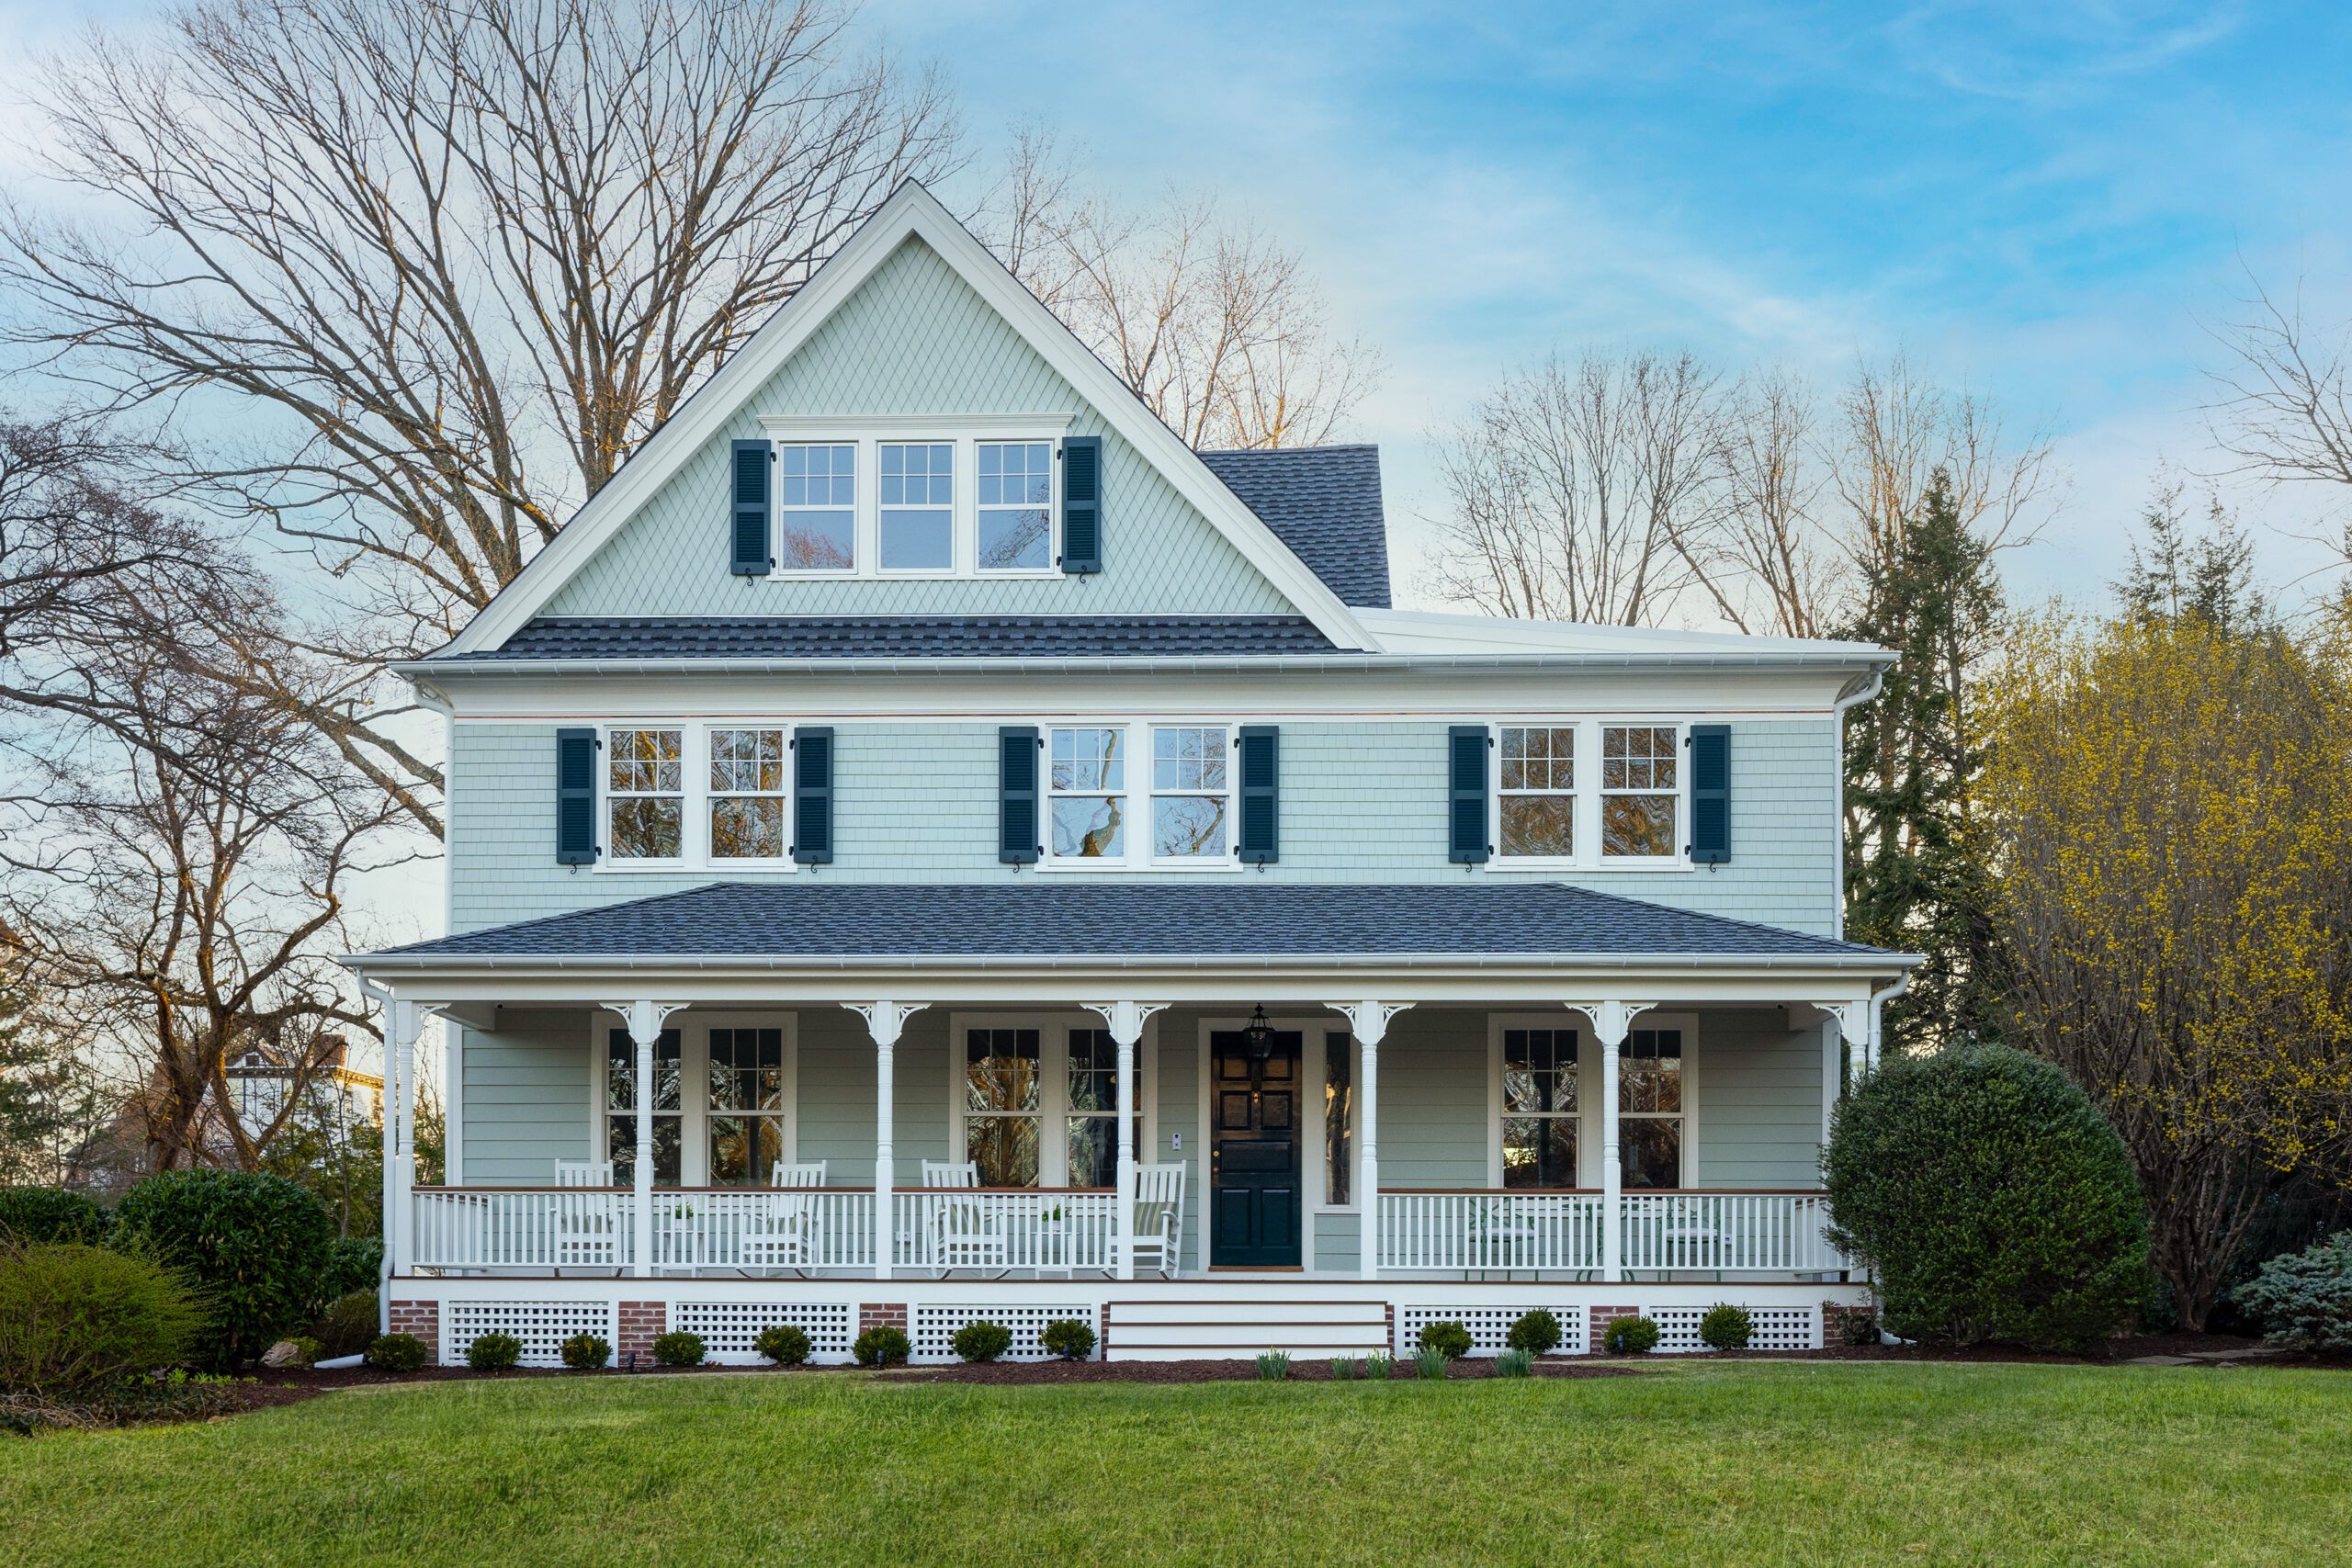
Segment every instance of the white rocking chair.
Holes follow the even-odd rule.
[[[1148,1261],[1159,1269],[1162,1278],[1172,1278],[1177,1270],[1182,1230],[1185,1167],[1181,1163],[1139,1165],[1136,1167],[1132,1244],[1136,1269],[1139,1272]]]
[[[614,1185],[614,1165],[609,1161],[557,1161],[554,1168],[556,1188],[551,1240],[557,1272],[567,1267],[618,1270],[621,1265],[619,1247],[620,1222],[609,1190]]]
[[[1010,1237],[991,1214],[986,1202],[976,1193],[970,1199],[932,1200],[928,1240],[929,1265],[939,1277],[957,1268],[1010,1270]],[[962,1191],[979,1187],[976,1162],[938,1162],[927,1160],[921,1162],[924,1188]]]
[[[772,1166],[771,1187],[780,1189],[821,1189],[825,1185],[827,1162],[821,1161],[788,1165],[780,1161]]]
[[[771,1188],[790,1196],[770,1195],[763,1199],[745,1230],[742,1241],[742,1260],[745,1270],[798,1270],[803,1276],[816,1263],[817,1248],[818,1201],[812,1191],[825,1185],[826,1161],[788,1165],[779,1160],[771,1168]]]

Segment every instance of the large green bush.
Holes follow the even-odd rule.
[[[363,1354],[380,1330],[379,1293],[371,1288],[339,1296],[326,1307],[311,1333],[320,1345],[322,1358],[330,1359]]]
[[[206,1322],[202,1308],[184,1282],[151,1259],[84,1245],[49,1244],[22,1247],[0,1245],[0,1388],[40,1395],[100,1388],[160,1366],[177,1363],[197,1343]]]
[[[103,1242],[107,1219],[97,1203],[85,1194],[50,1187],[0,1187],[0,1241],[12,1241],[20,1246],[52,1243],[95,1246]]]
[[[2124,1145],[2088,1100],[2056,1066],[2007,1047],[1975,1044],[1890,1063],[1858,1086],[1838,1109],[1823,1162],[1836,1245],[1873,1269],[1886,1328],[1903,1337],[1952,1346],[1999,1340],[2048,1348],[2088,1348],[2132,1324],[2144,1301],[2149,1277],[2149,1223]]]
[[[204,1360],[223,1370],[254,1359],[287,1331],[305,1325],[319,1303],[333,1238],[330,1216],[317,1198],[291,1179],[266,1174],[218,1170],[159,1172],[133,1188],[117,1211],[111,1241],[118,1248],[142,1252],[187,1277],[205,1297],[211,1322]]]
[[[329,1302],[354,1292],[375,1292],[382,1282],[383,1242],[379,1236],[340,1236],[330,1243],[321,1286],[321,1300]]]
[[[2352,1230],[2346,1230],[2304,1251],[2269,1259],[2254,1279],[2234,1291],[2233,1300],[2259,1322],[2267,1341],[2289,1348],[2352,1353]]]

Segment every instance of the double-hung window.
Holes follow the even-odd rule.
[[[1679,1028],[1633,1029],[1621,1052],[1619,1077],[1621,1172],[1624,1188],[1665,1189],[1682,1185],[1686,1100],[1683,1032]]]
[[[1045,442],[982,443],[978,447],[977,567],[979,571],[1037,570],[1052,565],[1053,457],[1050,444]]]
[[[1493,729],[1494,863],[1583,869],[1676,867],[1685,864],[1682,796],[1687,782],[1681,758],[1682,728],[1674,724],[1548,719],[1501,723]]]
[[[1183,726],[1153,728],[1152,826],[1154,860],[1193,860],[1228,855],[1230,808],[1229,731],[1221,727]]]
[[[1567,1028],[1507,1028],[1502,1031],[1500,1144],[1503,1184],[1506,1188],[1555,1189],[1576,1187],[1578,1174],[1577,1032]]]
[[[653,1183],[673,1187],[681,1184],[684,1144],[682,1085],[683,1070],[683,1034],[676,1029],[662,1031],[653,1051],[652,1115]],[[605,1075],[605,1156],[613,1163],[616,1185],[628,1186],[634,1179],[636,1156],[637,1051],[628,1029],[615,1026],[606,1032]]]
[[[708,730],[709,808],[708,850],[712,861],[781,860],[787,851],[785,817],[787,772],[786,732],[780,728],[726,728]]]
[[[1067,1031],[1067,1099],[1065,1107],[1067,1185],[1083,1188],[1110,1188],[1116,1184],[1117,1046],[1108,1030],[1074,1027]],[[1147,1156],[1140,1108],[1132,1113],[1132,1145],[1139,1161]]]
[[[852,572],[856,569],[857,500],[856,446],[847,443],[786,446],[781,450],[775,571],[779,573]]]
[[[1067,415],[875,416],[852,421],[776,416],[763,422],[775,446],[772,579],[828,575],[864,578],[1050,576],[1058,574],[1060,474]]]
[[[1034,1027],[972,1028],[965,1031],[963,1106],[966,1157],[976,1166],[980,1184],[986,1187],[1032,1187],[1039,1185],[1043,1032]]]
[[[685,775],[682,728],[628,728],[611,731],[607,739],[606,770],[607,846],[615,860],[674,862],[684,856]]]
[[[1223,868],[1237,865],[1234,824],[1234,731],[1228,725],[1117,723],[1048,727],[1046,733],[1047,865],[1068,868]],[[1130,766],[1130,758],[1145,759],[1141,766]]]
[[[1503,726],[1499,737],[1498,809],[1498,852],[1505,856],[1567,859],[1575,854],[1575,778],[1577,730],[1574,727]]]
[[[1602,729],[1601,776],[1601,847],[1604,857],[1664,859],[1679,854],[1679,732],[1666,726],[1607,727]]]
[[[943,443],[886,443],[879,445],[878,561],[884,571],[951,571],[956,566],[954,444]]]
[[[790,868],[791,834],[792,729],[780,722],[701,721],[658,726],[608,728],[604,733],[601,774],[605,830],[599,864],[611,869],[762,866]]]
[[[1051,855],[1058,861],[1123,862],[1126,857],[1126,729],[1119,727],[1073,727],[1053,728],[1049,744],[1048,784]]]
[[[956,1022],[961,1057],[956,1089],[962,1156],[973,1164],[981,1186],[1008,1188],[1057,1187],[1106,1188],[1115,1186],[1118,1107],[1117,1047],[1109,1032],[1098,1026],[1041,1022]],[[1139,1104],[1131,1110],[1133,1146],[1138,1162],[1148,1157],[1144,1119]],[[1138,1048],[1137,1081],[1148,1071]]]
[[[786,1156],[786,1078],[783,1029],[772,1027],[712,1028],[708,1032],[707,1132],[707,1183],[716,1186],[766,1186],[775,1167]]]

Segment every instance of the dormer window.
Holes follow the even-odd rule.
[[[781,573],[848,573],[856,568],[856,446],[850,444],[786,445],[779,453],[781,474],[775,570]]]
[[[876,416],[852,421],[775,417],[763,420],[776,450],[774,568],[745,574],[785,581],[817,576],[876,579],[1046,577],[1062,575],[1060,519],[1067,414],[1029,416]],[[1091,460],[1097,457],[1095,445],[1072,439]]]
[[[887,442],[879,446],[879,564],[884,571],[951,571],[956,564],[955,512],[955,446],[950,442],[913,444]]]
[[[978,568],[981,572],[1048,569],[1051,565],[1052,449],[1047,442],[978,444]]]

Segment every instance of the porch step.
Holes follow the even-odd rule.
[[[1390,1338],[1386,1303],[1377,1301],[1286,1300],[1234,1301],[1172,1299],[1110,1302],[1104,1358],[1110,1360],[1246,1359],[1266,1350],[1282,1350],[1295,1358],[1359,1355],[1388,1349]]]

